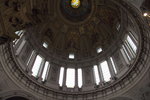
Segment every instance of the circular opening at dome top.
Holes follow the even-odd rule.
[[[71,0],[71,6],[74,8],[79,8],[80,6],[80,2],[81,4],[80,0]]]

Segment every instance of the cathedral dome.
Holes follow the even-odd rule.
[[[142,37],[144,33],[141,27],[142,22],[139,21],[140,17],[136,19],[135,16],[139,16],[135,8],[123,1],[115,0],[109,0],[105,1],[101,0],[58,0],[46,2],[44,1],[38,2],[31,1],[30,5],[25,5],[24,4],[25,8],[21,8],[24,15],[20,14],[26,23],[21,26],[13,25],[16,29],[14,33],[17,38],[12,41],[8,43],[3,47],[1,51],[6,52],[4,48],[7,48],[8,52],[3,58],[4,62],[9,57],[13,60],[6,70],[14,70],[15,73],[20,73],[13,76],[9,76],[13,78],[21,76],[18,80],[24,84],[27,89],[30,89],[44,95],[49,95],[49,96],[53,93],[75,95],[86,94],[95,95],[91,93],[96,93],[99,97],[110,94],[121,89],[130,83],[130,79],[135,78],[138,73],[134,70],[140,70],[136,67],[140,62],[140,57],[142,49],[141,45],[143,42]],[[11,21],[15,21],[21,23],[17,18],[12,18]],[[136,13],[131,13],[134,11]]]

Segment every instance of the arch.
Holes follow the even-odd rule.
[[[5,100],[29,100],[29,99],[19,96],[16,96],[8,98]]]
[[[1,96],[2,100],[38,100],[38,98],[37,98],[31,94],[27,92],[20,90],[12,90],[14,91],[9,91],[0,93],[0,98]]]

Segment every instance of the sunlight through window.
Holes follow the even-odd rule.
[[[102,52],[102,48],[98,48],[97,51],[97,53],[101,53]]]
[[[75,58],[74,54],[69,54],[69,59],[74,59]]]
[[[48,48],[48,44],[44,42],[43,45],[43,47]]]
[[[127,36],[127,40],[134,51],[136,53],[137,48],[135,44],[129,35]]]
[[[108,65],[109,64],[105,61],[101,63],[101,67],[104,79],[104,81],[108,82],[108,80],[109,82],[111,77],[110,73]]]
[[[80,0],[72,0],[71,2],[71,6],[74,8],[79,8],[80,4]]]
[[[42,81],[45,81],[46,80],[49,69],[50,66],[48,61],[46,61],[42,75]]]
[[[70,88],[74,88],[75,84],[75,69],[68,68],[67,71],[66,84],[66,86]]]
[[[82,69],[80,67],[78,70],[78,87],[81,88],[83,84],[82,81]]]
[[[111,62],[114,70],[115,74],[117,73],[116,67],[114,63],[114,61],[112,57],[110,57]]]
[[[37,76],[41,65],[42,60],[42,56],[41,58],[39,55],[37,56],[32,69],[32,75],[36,77]]]
[[[96,65],[95,64],[93,68],[95,79],[95,83],[98,85],[100,81],[98,69],[98,66]]]
[[[64,67],[61,67],[60,70],[59,83],[60,87],[61,86],[63,85],[63,81],[64,71]]]

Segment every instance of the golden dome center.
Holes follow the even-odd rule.
[[[80,0],[71,0],[71,6],[74,8],[79,8],[80,4],[81,4]]]

